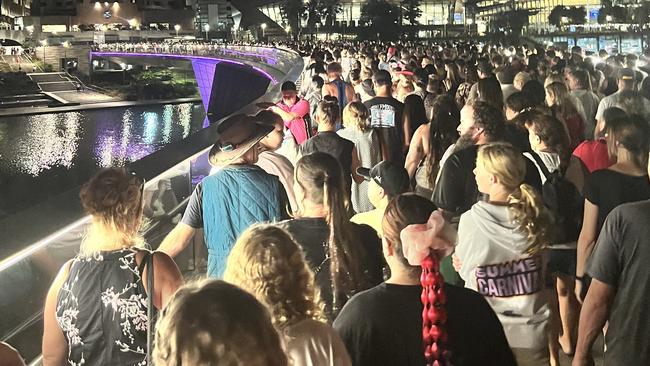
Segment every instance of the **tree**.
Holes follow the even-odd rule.
[[[366,25],[361,36],[368,38],[373,38],[376,36],[383,40],[393,40],[398,38],[399,30],[398,22],[399,18],[399,7],[384,0],[370,0],[364,4],[361,10],[361,15],[360,20],[362,24]]]
[[[612,4],[612,0],[602,0],[602,6],[598,14],[598,24],[607,24],[611,22],[616,23],[627,23],[628,13],[626,8],[622,6]],[[608,17],[611,17],[611,21],[607,21]]]
[[[569,17],[570,24],[574,24],[578,25],[585,24],[586,20],[587,14],[586,8],[583,6],[579,6],[581,7],[572,7],[568,8],[567,15],[568,19]]]
[[[553,8],[548,16],[549,24],[555,25],[556,27],[560,27],[566,22],[562,19],[566,19],[567,24],[584,24],[586,20],[587,12],[584,6],[578,7],[567,7],[559,5]]]
[[[280,4],[280,8],[281,16],[294,31],[294,34],[297,34],[300,26],[300,21],[306,9],[304,5],[302,0],[286,0]]]
[[[562,19],[565,15],[566,13],[566,9],[563,5],[558,5],[553,8],[549,14],[548,18],[549,24],[553,25],[559,28],[562,24]]]
[[[650,23],[650,3],[646,3],[637,8],[633,15],[634,21],[640,27],[645,27],[643,26]]]
[[[525,26],[529,23],[529,17],[538,13],[534,10],[522,9],[518,9],[500,13],[493,21],[493,25],[498,28],[502,28],[507,31],[509,31],[512,35],[516,37],[520,36],[523,28]]]
[[[316,24],[320,23],[319,0],[309,0],[305,5],[306,10],[303,16],[307,18],[307,27],[310,33],[314,33],[316,28]]]
[[[325,19],[324,25],[331,28],[334,24],[334,20],[336,19],[336,15],[342,11],[342,6],[341,8],[340,0],[318,0],[318,11],[322,18],[324,15]]]
[[[418,19],[422,14],[422,10],[420,9],[421,3],[420,5],[420,0],[403,0],[399,3],[402,8],[402,19],[406,19],[410,25],[414,26],[419,25]]]

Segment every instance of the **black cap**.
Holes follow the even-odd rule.
[[[617,76],[618,80],[627,80],[634,81],[636,77],[636,74],[634,70],[629,68],[622,68],[618,70],[618,74]]]
[[[295,83],[291,81],[285,81],[281,86],[281,91],[297,91],[297,88]]]
[[[477,70],[485,74],[490,74],[494,71],[493,70],[492,66],[489,61],[485,60],[479,60],[477,63]]]
[[[409,190],[410,180],[407,171],[401,166],[389,161],[384,161],[379,163],[370,169],[366,168],[357,168],[357,174],[364,177],[367,181],[371,179],[381,187],[382,187],[389,197],[394,197]]]

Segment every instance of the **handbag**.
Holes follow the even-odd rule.
[[[139,272],[142,279],[144,268],[148,268],[147,285],[147,344],[146,359],[147,365],[153,365],[152,357],[155,323],[156,310],[153,302],[154,294],[154,253],[156,252],[147,251],[139,266]]]

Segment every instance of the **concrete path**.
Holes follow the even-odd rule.
[[[136,106],[141,105],[164,104],[195,103],[201,102],[201,98],[195,97],[197,98],[184,98],[164,100],[125,101],[99,102],[92,102],[87,104],[83,104],[71,106],[49,107],[26,107],[16,108],[0,109],[0,117],[6,117],[11,116],[49,113],[66,112],[97,109]]]

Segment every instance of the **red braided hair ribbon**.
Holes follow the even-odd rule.
[[[449,352],[444,350],[447,339],[447,333],[444,326],[447,318],[446,307],[446,297],[444,289],[444,280],[439,271],[439,259],[449,255],[453,248],[454,231],[446,225],[440,212],[436,211],[432,213],[427,223],[410,225],[401,231],[400,236],[405,257],[411,265],[422,265],[421,282],[422,288],[421,300],[423,304],[423,310],[422,314],[423,324],[422,330],[424,353],[427,366],[444,366],[448,364]]]
[[[444,351],[444,346],[447,341],[447,333],[444,326],[447,316],[445,307],[446,303],[446,296],[444,290],[444,280],[439,271],[439,261],[431,256],[427,256],[422,263],[422,269],[421,280],[422,288],[421,300],[423,304],[423,310],[422,314],[423,324],[422,332],[423,336],[424,353],[427,366],[443,366],[447,364],[446,359],[448,352]]]

